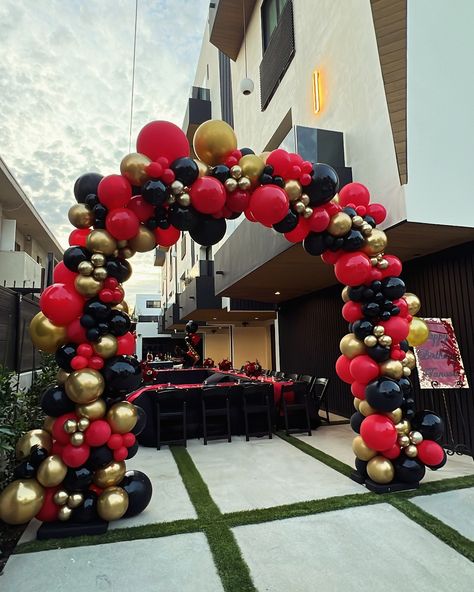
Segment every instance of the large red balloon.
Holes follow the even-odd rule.
[[[250,198],[248,192],[240,190],[235,191],[227,194],[225,206],[233,212],[243,212],[248,207]]]
[[[133,334],[128,331],[125,335],[117,337],[117,351],[116,355],[133,355],[135,352],[135,338]]]
[[[338,356],[335,366],[336,372],[340,379],[349,384],[350,384],[354,381],[350,372],[350,367],[351,359],[350,359],[344,355]]]
[[[113,174],[102,178],[98,186],[98,197],[101,203],[109,210],[126,206],[132,197],[132,187],[126,178],[120,175]]]
[[[106,229],[112,236],[118,240],[127,240],[131,239],[137,235],[139,229],[140,223],[139,219],[133,211],[127,208],[118,208],[108,212],[106,219]]]
[[[289,153],[282,149],[276,149],[269,154],[266,160],[266,164],[273,166],[273,174],[281,177],[286,178],[290,171],[292,166],[292,164]]]
[[[391,449],[395,444],[397,440],[397,431],[392,421],[388,418],[379,414],[372,414],[363,420],[360,427],[360,434],[367,446],[373,450],[384,451]]]
[[[91,423],[85,432],[85,441],[87,445],[92,446],[102,446],[107,442],[111,435],[112,431],[110,426],[108,422],[104,420],[99,419],[92,422]]]
[[[82,297],[72,286],[60,283],[52,285],[45,289],[40,298],[40,307],[45,316],[53,323],[60,326],[65,326],[82,314],[84,302]]]
[[[138,135],[137,140],[137,152],[144,154],[154,161],[161,157],[165,157],[170,164],[175,160],[181,157],[186,157],[190,155],[188,139],[182,130],[177,126],[170,122],[158,120],[151,122],[144,126]]]
[[[361,383],[356,381],[351,384],[351,391],[354,397],[359,398],[357,399],[365,400],[365,391],[367,384],[365,383]]]
[[[372,268],[369,257],[361,252],[355,252],[353,253],[346,253],[342,255],[335,264],[335,274],[339,282],[350,286],[354,286],[362,284],[368,279]]]
[[[281,221],[288,214],[288,197],[285,191],[279,186],[271,184],[259,186],[253,193],[250,199],[249,208],[257,221],[267,225],[272,225]]]
[[[88,227],[84,229],[75,229],[70,233],[68,241],[70,246],[80,246],[85,247],[87,238],[91,231]]]
[[[78,274],[70,270],[65,266],[63,261],[60,261],[55,267],[53,273],[53,279],[55,283],[60,283],[73,286],[76,278]]]
[[[352,323],[363,318],[363,314],[361,308],[361,304],[353,301],[349,301],[344,304],[342,311],[342,316],[348,323]]]
[[[316,232],[323,232],[328,227],[330,220],[330,216],[328,212],[325,208],[319,207],[314,209],[312,215],[308,219],[308,224],[311,231]]]
[[[67,444],[64,448],[62,454],[62,459],[64,463],[68,466],[72,468],[76,468],[82,465],[88,460],[90,452],[90,447],[84,444],[80,446],[74,446],[71,444]]]
[[[382,451],[383,456],[390,459],[394,459],[399,457],[401,452],[401,449],[399,445],[395,444],[388,450]]]
[[[443,449],[437,442],[430,440],[424,440],[417,446],[418,454],[418,459],[422,462],[429,467],[435,467],[443,462],[445,457],[445,453]]]
[[[384,259],[388,262],[388,268],[381,270],[382,276],[383,278],[387,277],[392,276],[398,277],[402,271],[402,264],[399,258],[393,255],[384,255]]]
[[[44,501],[40,511],[36,516],[37,519],[43,522],[52,522],[57,520],[59,511],[59,507],[54,501],[54,494],[58,491],[59,487],[55,487],[51,488],[45,488]]]
[[[155,208],[149,203],[140,195],[133,197],[127,205],[127,208],[131,210],[136,215],[140,222],[144,222],[149,219],[153,217],[155,212]]]
[[[84,327],[80,323],[80,319],[78,318],[72,321],[67,327],[67,336],[69,341],[78,344],[83,343],[87,341],[86,331]]]
[[[222,209],[226,202],[226,192],[223,184],[216,178],[208,176],[198,178],[192,185],[190,191],[191,201],[194,208],[199,212],[206,214],[213,214],[218,213]]]
[[[383,326],[385,330],[385,334],[391,337],[394,343],[399,343],[404,340],[405,340],[408,335],[409,331],[409,324],[406,319],[399,316],[393,316],[387,321],[383,321],[378,324]]]
[[[367,210],[367,214],[371,216],[375,221],[376,225],[382,223],[385,219],[387,214],[386,209],[382,204],[374,203],[368,205]]]
[[[369,356],[364,354],[357,356],[351,360],[350,367],[350,373],[352,377],[356,382],[367,383],[379,376],[380,370],[378,364]]]
[[[370,201],[370,194],[367,188],[362,183],[353,182],[344,186],[339,192],[339,204],[344,207],[350,204],[357,206],[368,206]]]
[[[178,241],[180,237],[180,231],[173,226],[166,229],[158,228],[155,229],[155,237],[157,242],[159,246],[168,247],[174,245]]]

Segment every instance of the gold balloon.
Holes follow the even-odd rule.
[[[240,177],[238,181],[238,186],[242,191],[246,191],[250,189],[252,184],[250,180],[246,177]]]
[[[209,171],[209,169],[207,165],[203,162],[197,159],[194,159],[194,161],[197,165],[199,170],[199,177],[202,177],[208,175]]]
[[[403,367],[400,361],[396,360],[388,360],[380,365],[380,370],[382,375],[398,380],[403,376]]]
[[[127,492],[120,487],[108,487],[99,497],[97,505],[97,512],[101,518],[107,521],[119,520],[126,512],[128,508],[129,501]]]
[[[51,434],[52,433],[53,423],[54,425],[56,419],[55,417],[47,416],[46,416],[43,423],[43,429],[49,433]]]
[[[421,307],[421,302],[417,295],[413,293],[406,292],[403,297],[404,299],[407,303],[408,307],[408,311],[410,315],[415,316],[419,311]]]
[[[40,510],[44,501],[44,488],[40,485],[36,479],[25,479],[23,480],[16,480],[11,483],[4,489],[0,495],[0,518],[8,524],[15,525],[23,524],[29,522]]]
[[[52,455],[43,460],[38,469],[36,477],[40,484],[45,487],[55,487],[61,483],[65,477],[67,472],[67,467],[59,455]]]
[[[130,247],[133,251],[138,252],[147,252],[153,250],[156,246],[156,241],[155,234],[150,230],[141,224],[138,231],[137,235],[128,241]]]
[[[375,482],[381,484],[386,484],[390,483],[393,479],[395,474],[394,467],[390,460],[382,456],[375,456],[374,458],[370,459],[367,465],[367,472],[370,478]]]
[[[302,186],[298,181],[294,180],[288,180],[285,184],[284,189],[288,196],[290,202],[299,200],[302,196]]]
[[[404,434],[403,434],[398,437],[397,441],[399,445],[400,446],[404,448],[405,448],[410,445],[410,440],[408,436]]]
[[[365,400],[361,400],[360,404],[359,405],[359,412],[366,417],[373,414],[378,413],[378,411],[374,408]]]
[[[77,429],[77,424],[76,420],[72,419],[69,419],[64,422],[63,426],[63,430],[67,433],[69,434],[73,434]]]
[[[376,336],[374,335],[369,335],[364,338],[364,344],[368,347],[372,347],[376,346],[378,341]]]
[[[222,163],[231,152],[237,149],[237,139],[234,131],[228,123],[218,120],[210,120],[201,124],[197,129],[194,135],[193,142],[194,151],[198,159],[209,165],[213,166]]]
[[[87,419],[92,420],[100,419],[105,416],[106,410],[106,406],[105,402],[102,398],[98,398],[98,399],[88,404],[80,405],[76,406],[76,412],[79,416]]]
[[[124,247],[126,248],[119,249],[119,257],[126,259],[132,258],[135,255],[136,251],[128,247]]]
[[[396,409],[390,412],[385,413],[386,416],[390,419],[391,419],[394,424],[397,424],[402,421],[403,413],[402,409],[400,408],[396,408]]]
[[[407,339],[408,342],[411,347],[416,347],[422,345],[428,338],[430,333],[427,325],[424,320],[418,317],[413,317],[409,327],[409,333]]]
[[[84,443],[85,437],[83,433],[79,431],[73,433],[70,438],[70,443],[74,446],[79,447],[77,446],[82,446]]]
[[[417,431],[411,431],[409,434],[409,436],[411,443],[416,445],[420,444],[423,440],[423,437],[421,433]]]
[[[72,401],[80,405],[91,403],[103,394],[105,384],[102,374],[96,370],[87,368],[75,371],[70,374],[65,384],[65,389],[68,396]]]
[[[407,420],[402,420],[401,422],[395,425],[398,434],[407,434],[410,432],[411,426],[409,421]]]
[[[84,204],[75,204],[69,209],[68,213],[68,217],[71,224],[77,228],[82,229],[88,228],[93,225],[94,221],[94,215],[92,211],[87,208]]]
[[[413,370],[416,366],[416,359],[414,355],[411,351],[407,351],[409,352],[406,352],[404,360],[402,362],[403,365]]]
[[[58,383],[59,384],[64,384],[66,381],[69,375],[69,373],[62,369],[59,369],[56,376],[56,380]]]
[[[342,338],[340,342],[340,350],[342,354],[351,359],[361,354],[365,354],[366,350],[364,343],[357,339],[354,333],[349,333]]]
[[[362,248],[362,251],[369,255],[375,255],[384,251],[387,245],[387,238],[386,234],[382,231],[377,229],[373,229],[370,235],[366,237],[365,244]]]
[[[353,403],[354,407],[357,411],[359,410],[359,406],[360,406],[361,399],[354,397],[353,399]]]
[[[90,421],[89,419],[85,417],[81,417],[77,422],[77,427],[80,432],[84,432],[90,425]]]
[[[152,161],[146,156],[140,153],[130,153],[123,158],[120,164],[120,172],[133,186],[141,186],[149,178],[145,170]]]
[[[91,232],[87,237],[86,242],[86,246],[88,250],[94,253],[102,254],[108,256],[112,255],[117,248],[117,244],[115,239],[105,230],[101,229],[96,229]]]
[[[90,276],[93,272],[94,268],[93,264],[89,261],[82,261],[78,266],[78,272],[82,275],[86,276]]]
[[[118,484],[124,477],[126,470],[125,462],[119,462],[113,461],[103,467],[98,469],[94,473],[94,482],[98,487],[105,488]]]
[[[81,493],[74,493],[70,495],[69,494],[67,501],[67,506],[72,509],[79,507],[83,502],[84,498],[83,494]]]
[[[405,453],[409,458],[413,458],[417,457],[418,453],[418,450],[416,445],[410,444],[404,450]]]
[[[47,353],[55,353],[58,348],[67,342],[67,332],[66,327],[59,327],[54,325],[42,312],[38,312],[31,321],[29,328],[31,339],[35,347]]]
[[[106,258],[103,254],[99,253],[94,253],[91,257],[91,263],[96,267],[100,267],[104,266],[106,262]]]
[[[361,460],[368,461],[375,456],[376,456],[377,452],[369,448],[365,443],[361,436],[356,436],[352,443],[352,448],[355,455]]]
[[[343,236],[349,232],[352,226],[352,221],[351,217],[347,214],[343,212],[339,212],[333,216],[330,221],[327,230],[327,232],[333,236]]]
[[[131,431],[135,427],[137,420],[137,411],[135,406],[127,402],[119,402],[112,406],[107,413],[107,420],[113,432],[123,434]]]
[[[23,460],[29,456],[32,447],[36,445],[47,450],[49,454],[52,447],[52,442],[51,435],[46,430],[40,429],[34,429],[27,432],[17,441],[16,448],[16,456],[17,460]]]
[[[103,283],[97,280],[91,276],[78,275],[75,279],[74,284],[77,291],[79,293],[87,298],[90,298],[98,294],[98,292],[103,288]]]
[[[265,164],[266,162],[268,157],[271,153],[271,151],[265,151],[261,153],[257,156],[262,159]]]
[[[373,330],[373,334],[377,337],[381,337],[385,333],[385,329],[384,327],[380,325],[376,325]]]
[[[68,521],[72,514],[72,509],[67,506],[63,505],[60,509],[58,513],[58,519],[61,521]]]
[[[122,302],[117,304],[111,308],[118,310],[119,310],[128,314],[129,312],[129,307],[126,301],[124,300],[122,300]]]
[[[254,154],[247,154],[242,157],[239,161],[239,166],[241,167],[243,175],[249,178],[253,185],[256,183],[262,174],[265,167],[265,164],[261,158]]]
[[[94,352],[100,356],[105,359],[110,358],[116,355],[117,350],[118,346],[117,340],[115,336],[110,334],[107,334],[100,337],[98,341],[93,344]]]
[[[384,347],[390,347],[392,344],[392,339],[390,336],[386,335],[382,335],[378,340],[379,344],[383,346]]]
[[[350,300],[349,293],[349,286],[345,286],[342,291],[341,296],[342,299],[344,303],[348,302]]]
[[[182,193],[177,199],[178,204],[184,207],[189,207],[191,204],[191,199],[189,194],[187,193]]]
[[[302,193],[300,201],[304,204],[306,208],[308,207],[310,203],[310,199],[308,195]]]
[[[53,495],[53,500],[56,505],[65,505],[69,497],[67,492],[63,490],[59,490]]]
[[[94,279],[98,281],[104,281],[108,276],[107,270],[103,267],[95,267],[92,274]]]
[[[238,185],[238,184],[237,180],[231,177],[229,177],[224,183],[227,192],[233,192],[237,189]]]

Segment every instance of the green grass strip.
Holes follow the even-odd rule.
[[[409,518],[424,528],[458,552],[463,555],[472,562],[474,562],[474,542],[468,539],[455,530],[438,519],[409,501],[404,499],[392,499],[390,503]]]
[[[465,488],[474,487],[474,475],[467,475],[469,476],[458,477],[431,482],[421,483],[419,489],[401,493],[401,495],[407,498],[410,498],[422,495],[428,495]]]

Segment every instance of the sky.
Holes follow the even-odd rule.
[[[131,94],[135,0],[0,0],[0,155],[61,244],[67,248],[67,237],[72,229],[67,218],[68,209],[74,202],[73,187],[75,179],[85,172],[96,171],[104,175],[118,173],[121,157],[135,150],[135,139],[141,127],[151,120],[162,119],[182,124],[198,58],[209,4],[208,0],[138,0],[137,38],[132,146],[129,151],[130,98]],[[159,270],[153,266],[153,253],[138,254],[132,259],[133,276],[125,285],[127,302],[134,303],[135,293],[152,293],[159,284]]]

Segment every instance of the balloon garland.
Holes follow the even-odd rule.
[[[16,479],[0,494],[0,516],[6,523],[21,524],[36,516],[39,520],[87,523],[98,518],[108,521],[142,512],[151,498],[151,484],[147,476],[137,471],[126,472],[125,461],[137,453],[136,435],[143,429],[146,419],[139,408],[127,402],[125,397],[139,386],[142,372],[134,356],[135,342],[122,285],[133,273],[128,260],[136,253],[174,245],[184,230],[200,245],[216,245],[226,234],[226,220],[245,215],[248,220],[268,226],[334,266],[336,278],[344,284],[342,313],[349,326],[349,333],[342,338],[336,370],[341,379],[351,385],[356,410],[350,422],[357,435],[353,443],[358,474],[379,484],[419,482],[427,466],[435,470],[447,462],[443,448],[438,444],[444,430],[440,418],[430,411],[416,412],[409,376],[416,362],[409,347],[419,345],[428,337],[427,325],[415,316],[421,305],[416,295],[407,293],[400,275],[403,266],[398,258],[386,253],[387,235],[375,227],[386,218],[384,206],[370,202],[369,190],[360,183],[350,183],[338,191],[338,174],[327,164],[313,163],[280,149],[258,155],[248,148],[238,149],[236,136],[228,123],[208,120],[197,129],[194,138],[195,159],[191,158],[187,138],[177,126],[161,120],[147,124],[138,135],[137,152],[123,157],[118,174],[87,173],[78,178],[73,189],[77,203],[70,208],[68,216],[73,227],[63,259],[54,270],[54,283],[41,294],[40,310],[29,327],[34,345],[45,352],[55,353],[60,370],[56,383],[43,392],[41,404],[47,416],[43,428],[29,431],[18,441]],[[196,364],[197,326],[191,322],[186,326],[188,351]],[[257,375],[261,367],[255,362],[245,365],[246,373]]]

